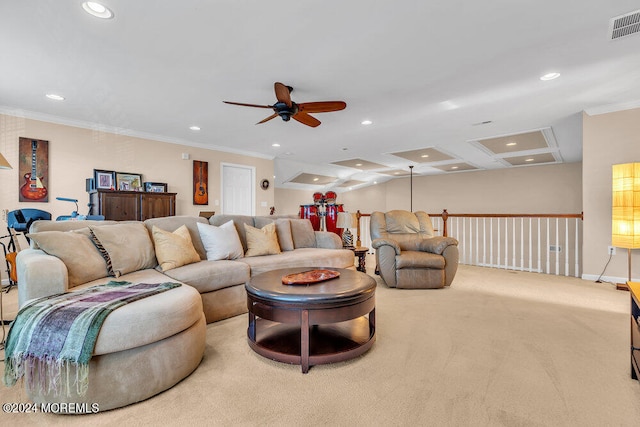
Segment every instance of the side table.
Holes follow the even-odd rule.
[[[366,247],[354,247],[352,248],[348,248],[351,249],[354,253],[357,258],[358,256],[358,263],[357,270],[361,272],[365,272],[366,274],[366,254],[370,248]]]

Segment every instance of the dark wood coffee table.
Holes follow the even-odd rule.
[[[249,323],[247,333],[250,347],[260,355],[281,362],[301,365],[303,373],[307,373],[310,366],[344,361],[361,355],[371,347],[375,340],[375,279],[358,271],[330,268],[341,273],[338,278],[314,284],[304,285],[282,285],[282,276],[312,270],[308,267],[275,270],[257,275],[246,284],[248,300]]]

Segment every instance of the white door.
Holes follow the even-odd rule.
[[[221,172],[222,214],[255,215],[255,168],[248,166],[229,164],[222,163],[221,166]]]

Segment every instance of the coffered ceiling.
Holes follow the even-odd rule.
[[[414,174],[440,174],[581,160],[581,111],[593,114],[640,106],[640,36],[637,32],[640,14],[631,16],[612,40],[611,19],[639,10],[637,0],[602,0],[442,2],[414,0],[383,2],[359,0],[203,1],[104,0],[115,16],[102,20],[84,12],[81,1],[2,0],[0,8],[0,112],[166,141],[275,159],[276,187],[344,191],[407,175],[412,164]],[[276,103],[273,85],[276,80],[293,87],[292,98],[295,102],[342,100],[348,105],[343,111],[312,114],[323,123],[315,128],[277,118],[256,126],[271,111],[222,103],[228,101],[265,105]],[[539,79],[552,71],[561,75],[552,81]],[[45,94],[61,94],[63,102],[45,98]]]

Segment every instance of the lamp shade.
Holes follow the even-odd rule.
[[[613,165],[612,170],[612,245],[617,247],[631,249],[640,248],[640,163],[629,163],[623,164]]]
[[[338,212],[338,215],[336,225],[337,228],[351,228],[355,225],[352,218],[352,214],[351,214],[347,212]]]
[[[0,169],[12,169],[11,165],[9,163],[4,156],[0,153]]]

